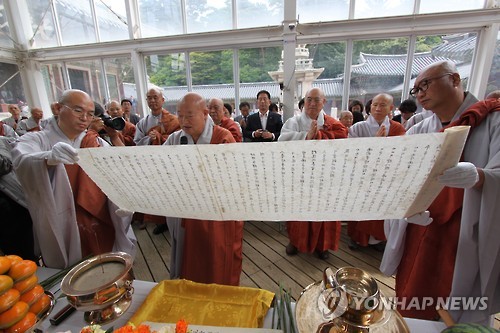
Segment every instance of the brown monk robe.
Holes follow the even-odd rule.
[[[167,139],[170,134],[180,129],[178,118],[174,115],[170,114],[167,110],[163,109],[161,117],[160,124],[149,129],[147,134],[149,135],[152,130],[156,130],[158,132],[155,138],[151,140],[151,145],[162,145]]]
[[[386,241],[386,238],[384,230],[384,220],[369,220],[367,221],[358,222],[354,221],[349,221],[347,228],[348,236],[355,242],[361,246],[364,247],[368,246],[370,237],[371,236],[379,241]],[[390,125],[388,136],[397,136],[404,135],[406,132],[403,126],[399,123],[389,119]],[[351,249],[354,246],[354,245],[350,245]]]
[[[78,164],[70,165],[66,164],[65,166],[71,186],[75,204],[76,218],[81,240],[82,257],[100,254],[112,251],[115,240],[115,230],[110,215],[107,202],[107,197],[95,183],[90,178]],[[89,130],[83,139],[81,144],[81,148],[90,148],[99,147],[98,140],[99,134],[93,130]]]
[[[301,114],[287,120],[283,126],[278,141],[305,140],[326,140],[347,138],[348,134],[347,128],[337,120],[324,113],[323,107],[326,100],[323,91],[319,88],[312,88],[306,94],[304,98],[304,110]],[[317,222],[302,222],[290,221],[286,223],[290,243],[286,247],[286,254],[293,255],[298,252],[309,253],[316,252],[321,259],[326,260],[329,256],[328,249],[337,250],[340,239],[341,225],[339,221]],[[321,200],[324,198],[313,198],[316,200]]]
[[[124,129],[120,132],[119,131],[118,135],[122,141],[123,143],[124,141],[125,146],[134,146],[136,145],[133,139],[135,135],[136,129],[135,125],[128,121],[125,121],[125,125]]]
[[[233,120],[229,118],[225,117],[223,117],[220,124],[218,125],[230,131],[232,135],[236,142],[242,142],[242,133],[240,128],[237,123]]]
[[[423,297],[446,297],[450,295],[455,267],[455,260],[459,238],[462,213],[464,189],[445,187],[428,209],[433,220],[427,227],[409,223],[406,230],[406,236],[404,252],[396,273],[396,294],[399,298],[406,297],[419,297],[421,303]],[[469,107],[458,119],[441,130],[442,131],[449,127],[466,125],[471,126],[469,136],[491,112],[500,112],[500,104],[495,100],[484,100],[476,103]],[[430,320],[437,319],[438,315],[434,307],[428,307],[421,310],[415,308],[409,309],[398,309],[402,316]]]
[[[182,219],[182,224],[185,229],[183,263],[181,277],[190,280],[203,283],[214,283],[238,286],[242,269],[242,257],[243,221],[210,221],[190,219]],[[231,143],[235,142],[233,137],[229,131],[216,125],[213,127],[213,133],[210,144],[214,144]]]

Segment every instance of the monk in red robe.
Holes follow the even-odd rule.
[[[210,116],[215,124],[230,131],[232,135],[236,142],[242,142],[242,133],[241,128],[238,123],[233,120],[225,115],[224,108],[224,104],[222,100],[217,98],[211,98],[208,104],[208,107]]]
[[[337,120],[325,114],[323,110],[323,106],[326,101],[324,94],[320,88],[313,88],[307,92],[305,99],[305,105],[304,112],[294,117],[287,120],[283,126],[278,141],[303,140],[314,140],[346,138],[348,133],[347,128]],[[337,250],[339,244],[341,229],[341,225],[339,221],[327,222],[293,222],[289,221],[287,224],[287,229],[290,241],[286,248],[287,255],[295,255],[298,251],[309,253],[316,252],[321,259],[326,260],[329,256],[328,249]]]
[[[171,278],[183,278],[202,283],[213,283],[238,286],[242,269],[242,255],[243,221],[213,221],[189,219],[174,219],[168,217],[169,229],[174,245],[172,250],[170,272]],[[187,93],[179,103],[178,116],[181,130],[171,134],[164,145],[195,144],[219,144],[236,142],[229,131],[215,124],[209,116],[209,111],[203,98],[195,93]]]

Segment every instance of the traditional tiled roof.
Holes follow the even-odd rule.
[[[436,47],[432,50],[432,54],[436,56],[449,58],[458,63],[467,62],[471,62],[474,52],[476,45],[477,34],[469,33],[471,34],[463,34],[447,36],[443,37],[443,44]]]
[[[406,70],[407,56],[406,54],[400,55],[379,55],[369,54],[361,52],[360,55],[360,64],[354,65],[352,67],[352,71],[353,77],[360,76],[404,76]],[[449,58],[439,56],[435,56],[432,52],[415,53],[412,70],[412,77],[418,75],[421,69],[437,61],[444,60],[448,60]]]
[[[276,98],[280,96],[280,88],[278,83],[274,82],[257,82],[253,83],[240,83],[240,100],[255,100],[258,92],[261,90],[266,90],[270,92],[272,98]],[[235,98],[235,88],[234,84],[215,84],[213,85],[203,85],[193,86],[192,90],[207,99],[213,98],[230,99],[230,100]],[[187,86],[177,86],[175,87],[163,87],[166,102],[175,102],[181,99],[188,91]]]

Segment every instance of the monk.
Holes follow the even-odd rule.
[[[46,265],[53,268],[65,268],[77,262],[87,255],[95,255],[111,251],[122,251],[135,255],[135,237],[130,226],[131,216],[121,217],[116,214],[118,207],[108,199],[97,186],[78,165],[72,165],[79,160],[77,148],[108,147],[108,143],[99,137],[98,132],[86,130],[93,118],[95,110],[94,103],[88,94],[79,90],[69,90],[64,92],[56,106],[60,112],[56,122],[42,131],[28,133],[22,136],[12,151],[13,164],[19,180],[25,191],[28,207],[33,218],[33,226],[36,243]]]
[[[242,255],[243,221],[212,221],[188,219],[167,218],[168,223],[173,242],[172,248],[170,272],[171,278],[183,278],[202,283],[213,283],[238,286],[242,269]],[[215,124],[209,116],[209,111],[203,98],[195,93],[188,93],[180,100],[178,108],[178,114],[181,130],[174,133],[166,140],[165,145],[180,145],[182,140],[190,144],[219,144],[236,142],[229,131]]]
[[[278,141],[305,140],[337,139],[346,138],[348,131],[346,127],[337,120],[325,114],[323,107],[326,100],[323,91],[319,88],[313,88],[306,93],[305,99],[304,112],[287,120],[283,126]],[[329,249],[334,250],[338,249],[341,231],[341,224],[337,221],[332,222],[287,222],[287,229],[290,241],[286,248],[287,255],[295,255],[298,251],[307,253],[316,252],[321,259],[325,260],[329,258]]]
[[[488,300],[485,307],[472,308],[462,303],[455,303],[449,311],[456,322],[472,322],[489,325],[491,315],[500,312],[500,241],[498,243],[500,207],[498,200],[500,181],[500,102],[492,99],[479,102],[472,93],[464,91],[459,73],[454,63],[449,61],[439,61],[423,69],[416,78],[413,88],[410,92],[424,108],[433,112],[432,116],[425,119],[409,129],[406,135],[437,132],[449,127],[464,125],[471,126],[460,163],[446,171],[436,179],[445,186],[426,212],[400,220],[385,220],[388,242],[381,265],[381,271],[389,275],[396,273],[396,296],[416,299],[423,305],[424,299],[435,301],[430,306],[423,308],[405,308],[399,304],[403,316],[425,319],[437,319],[438,315],[435,309],[437,297],[457,297],[474,300],[484,297]]]
[[[241,128],[237,122],[230,118],[226,116],[225,112],[225,108],[224,104],[222,100],[217,98],[213,98],[209,100],[208,107],[210,116],[215,124],[224,128],[230,131],[232,135],[236,142],[242,142],[242,133]]]
[[[136,130],[136,126],[127,120],[125,120],[125,126],[122,131],[118,132],[118,135],[123,143],[127,146],[135,146],[134,138]],[[113,100],[108,104],[107,111],[110,117],[114,118],[119,117],[123,117],[124,115],[121,105],[118,101]]]
[[[366,137],[378,137],[397,136],[405,134],[405,128],[398,122],[388,118],[394,108],[393,97],[387,93],[382,93],[375,96],[372,101],[370,114],[365,121],[358,122],[349,128],[349,138]],[[372,245],[374,249],[382,252],[384,251],[386,238],[384,232],[384,220],[373,220],[371,221],[365,221],[361,222],[349,221],[348,226],[348,236],[350,237],[349,248],[355,250],[360,246],[365,247]]]
[[[41,123],[43,116],[43,110],[40,108],[35,107],[31,109],[31,117],[27,119],[24,119],[20,121],[16,130],[17,134],[19,135],[23,135],[28,132],[36,131],[40,131],[41,129]]]
[[[135,145],[159,145],[163,144],[170,134],[180,129],[178,120],[176,116],[169,113],[163,106],[165,99],[162,92],[159,88],[150,88],[147,93],[147,102],[150,109],[151,113],[139,121],[136,125],[136,130],[134,139]],[[151,222],[157,224],[153,231],[154,234],[161,234],[167,230],[166,217],[139,213],[136,213],[134,220],[141,222]],[[145,224],[141,224],[140,228],[146,228]]]

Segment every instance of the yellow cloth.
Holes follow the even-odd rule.
[[[262,327],[264,318],[274,297],[274,293],[261,289],[213,284],[203,284],[185,280],[164,280],[154,287],[138,310],[130,320],[135,326],[147,321],[166,323],[175,323],[182,318],[190,324],[199,325],[257,328]]]

